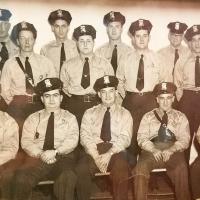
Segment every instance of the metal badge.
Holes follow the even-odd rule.
[[[27,28],[27,24],[24,20],[22,23],[21,21],[21,27],[23,28]]]
[[[161,88],[161,90],[167,90],[167,83],[163,82],[165,83],[162,83]]]
[[[178,23],[175,23],[175,30],[179,30],[180,28],[180,23],[176,22]]]
[[[104,76],[104,84],[106,84],[110,83],[109,76]]]
[[[80,29],[82,33],[86,33],[86,29],[85,25],[81,25],[80,28]]]
[[[193,28],[193,32],[197,32],[198,30],[198,29],[197,25],[194,25]]]
[[[64,16],[63,15],[62,10],[59,9],[57,12],[57,15],[60,17]]]
[[[50,81],[50,79],[46,79],[45,82],[46,87],[51,87],[52,85]]]
[[[139,27],[140,27],[144,26],[144,21],[145,20],[141,19],[139,21]]]
[[[112,10],[110,13],[110,19],[114,20],[115,18],[114,12]]]

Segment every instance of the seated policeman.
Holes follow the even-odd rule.
[[[137,141],[142,150],[141,154],[134,172],[135,182],[135,190],[136,200],[146,200],[148,191],[148,184],[151,171],[156,168],[163,168],[163,167],[167,169],[167,174],[171,180],[175,188],[175,194],[177,200],[189,200],[190,198],[188,186],[188,174],[186,160],[185,162],[184,150],[188,148],[190,137],[188,120],[184,114],[172,108],[172,104],[174,100],[174,95],[176,90],[176,86],[172,83],[168,82],[163,82],[156,85],[153,91],[156,96],[156,99],[159,106],[151,111],[145,114],[142,119],[138,132]]]
[[[77,192],[79,200],[89,200],[91,191],[92,178],[96,172],[109,172],[111,173],[110,177],[112,184],[114,200],[128,200],[128,186],[128,164],[126,158],[126,148],[130,145],[132,134],[133,121],[130,112],[116,103],[118,79],[114,76],[104,76],[96,80],[94,87],[95,91],[97,91],[102,103],[89,109],[85,112],[82,120],[80,136],[81,143],[85,150],[86,154],[79,161],[76,171],[78,179],[77,184]]]
[[[67,111],[60,108],[62,97],[60,93],[62,89],[62,82],[57,78],[47,78],[37,84],[36,89],[40,95],[45,108],[30,115],[25,121],[23,128],[21,144],[22,148],[27,154],[24,166],[16,172],[16,175],[13,200],[25,200],[29,199],[32,190],[38,183],[40,181],[45,178],[55,180],[54,187],[54,194],[58,200],[68,200],[73,199],[74,193],[74,186],[76,182],[76,177],[73,171],[74,165],[74,160],[73,149],[77,146],[79,135],[78,123],[73,115]]]

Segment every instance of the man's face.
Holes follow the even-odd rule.
[[[174,95],[172,94],[167,93],[169,94],[162,94],[158,95],[157,100],[158,105],[159,103],[159,108],[164,111],[169,111],[172,107],[172,105],[174,101]]]
[[[169,31],[168,38],[172,47],[177,48],[180,46],[183,38],[183,34],[178,34],[170,32]]]
[[[190,43],[189,46],[192,52],[196,53],[200,53],[200,34],[193,36],[191,41],[188,43]]]
[[[57,19],[51,27],[52,31],[54,34],[56,38],[56,39],[61,40],[65,40],[67,38],[68,30],[69,32],[69,27],[68,23],[64,20],[62,19],[58,19],[58,21]]]
[[[122,26],[120,22],[110,22],[107,27],[107,32],[109,39],[114,40],[119,40],[121,38],[122,30],[123,30]]]
[[[117,92],[115,88],[116,87],[107,87],[109,88],[104,88],[99,91],[98,94],[101,99],[103,104],[108,107],[112,106],[115,102],[116,96],[117,96]]]
[[[51,109],[55,110],[60,108],[60,105],[62,101],[62,97],[63,98],[61,94],[60,93],[59,89],[54,89],[56,90],[49,91],[44,93],[42,97],[41,95],[41,99],[44,104],[46,110],[47,109]]]
[[[139,30],[137,31],[136,31],[134,35],[132,37],[132,42],[135,48],[139,50],[144,50],[148,48],[148,44],[150,39],[150,36],[147,30]]]
[[[93,51],[94,45],[94,41],[92,37],[93,36],[87,35],[82,35],[84,36],[80,36],[77,42],[78,48],[81,54],[85,55],[86,56],[92,53]]]
[[[29,53],[27,52],[33,52],[33,48],[35,43],[35,39],[32,32],[31,31],[23,30],[21,32],[20,30],[18,41],[17,39],[18,44],[20,47],[21,51]]]
[[[9,21],[0,21],[0,38],[4,38],[8,36],[8,34],[11,24],[10,25]]]

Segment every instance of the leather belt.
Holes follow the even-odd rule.
[[[133,92],[127,91],[126,94],[129,95],[137,95],[142,96],[152,94],[152,92]]]
[[[92,102],[96,100],[97,100],[97,95],[96,94],[92,94],[78,95],[74,95],[73,93],[72,98],[74,98],[78,99],[84,102]]]
[[[37,103],[40,99],[41,98],[37,95],[30,95],[32,96],[24,95],[15,95],[13,98],[14,101],[19,101],[24,102],[28,104],[33,104]]]
[[[194,91],[196,90],[190,90],[184,89],[183,92],[194,94],[200,94],[200,90]]]

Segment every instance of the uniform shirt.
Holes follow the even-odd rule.
[[[118,90],[124,98],[125,94],[125,91],[134,92],[139,92],[136,86],[137,77],[139,65],[139,60],[140,62],[141,55],[135,50],[126,55],[123,60],[120,60],[120,61],[116,75],[119,80]],[[143,59],[144,63],[144,87],[142,91],[140,92],[146,92],[153,91],[154,86],[158,83],[164,80],[164,69],[161,64],[160,62],[160,58],[157,54],[150,50],[148,50],[142,55],[144,55]]]
[[[115,46],[108,43],[107,43],[97,49],[95,52],[96,55],[100,57],[102,57],[106,59],[110,62],[111,62],[112,55],[114,47]],[[119,60],[123,59],[123,56],[129,52],[133,50],[132,48],[124,43],[120,42],[122,43],[117,44],[117,56],[118,62],[119,64]]]
[[[178,62],[176,67],[175,70],[175,78],[174,76],[175,83],[177,87],[177,98],[179,101],[182,96],[184,88],[185,89],[189,90],[198,91],[200,90],[200,87],[196,87],[195,84],[195,63],[196,57],[194,54],[190,53],[188,57],[183,61],[185,62]]]
[[[1,42],[5,42],[6,47],[8,51],[9,57],[10,58],[17,54],[19,52],[19,48],[13,43],[9,37],[7,37],[4,41],[0,41]],[[0,50],[1,52],[2,45],[0,42]],[[0,59],[1,61],[1,56]]]
[[[26,119],[23,128],[21,143],[22,148],[24,149],[27,154],[31,156],[36,157],[38,156],[38,154],[42,153],[46,132],[48,120],[50,116],[50,113],[48,113],[43,109],[32,114]],[[79,134],[79,130],[76,117],[69,112],[62,109],[55,113],[54,114],[54,148],[58,150],[59,154],[67,154],[73,151],[77,145],[78,144]]]
[[[186,149],[189,145],[190,135],[189,128],[189,124],[187,119],[185,115],[179,111],[172,109],[171,110],[167,112],[168,118],[168,123],[167,128],[174,133],[177,141],[175,142],[174,147],[176,151],[182,151]],[[157,136],[158,136],[158,131],[160,127],[160,123],[156,117],[154,113],[154,109],[144,115],[141,121],[139,128],[137,137],[138,145],[144,150],[151,152],[155,149],[154,144],[150,140]],[[161,119],[163,114],[161,112],[157,107],[156,110]]]
[[[70,94],[80,95],[84,95],[90,93],[95,93],[93,86],[95,82],[97,79],[102,77],[105,75],[114,75],[114,73],[113,69],[111,65],[106,59],[102,58],[99,57],[94,54],[89,58],[90,76],[90,86],[85,89],[81,86],[81,81],[83,68],[85,60],[84,58],[80,56],[80,55],[64,63],[61,70],[61,74],[60,77],[63,82],[63,91],[70,96]]]
[[[25,75],[24,73],[18,64],[16,60],[16,56],[12,58],[8,60],[7,60],[2,71],[1,81],[2,91],[2,95],[5,100],[8,104],[11,102],[14,95],[27,95],[26,92],[25,79]],[[49,59],[44,56],[37,54],[33,53],[29,58],[29,61],[31,65],[33,75],[34,83],[35,85],[42,80],[48,77],[55,77],[56,75],[54,67],[52,63]],[[25,58],[19,55],[18,55],[24,67],[25,67]]]
[[[104,141],[100,138],[102,125],[104,116],[105,113],[107,108],[104,105],[100,104],[98,105],[93,107],[87,110],[86,111],[83,116],[82,121],[80,133],[80,137],[81,143],[85,149],[86,152],[91,155],[94,159],[99,157],[96,144],[103,142]],[[127,148],[130,144],[132,136],[133,121],[131,115],[128,110],[127,110],[121,106],[116,104],[114,104],[110,109],[111,123],[111,141],[110,141],[113,145],[111,149],[113,153],[117,153]]]
[[[61,47],[61,43],[55,40],[50,42],[49,43],[42,47],[40,54],[45,56],[49,58],[53,63],[55,67],[56,71],[57,77],[59,77],[60,65],[60,59]],[[65,54],[66,56],[66,61],[70,60],[72,58],[77,56],[78,54],[77,47],[75,42],[71,40],[66,40],[64,43]]]
[[[173,74],[174,66],[175,50],[171,45],[168,46],[159,50],[158,53],[159,54],[160,54],[162,59],[162,63],[166,68],[165,81],[172,82],[174,81]],[[178,48],[179,59],[178,57],[179,62],[181,62],[187,57],[190,52],[188,48],[182,45]]]
[[[14,159],[17,153],[19,146],[19,139],[18,126],[15,120],[6,113],[1,111],[0,112],[0,165],[1,165],[7,162],[12,159]]]

